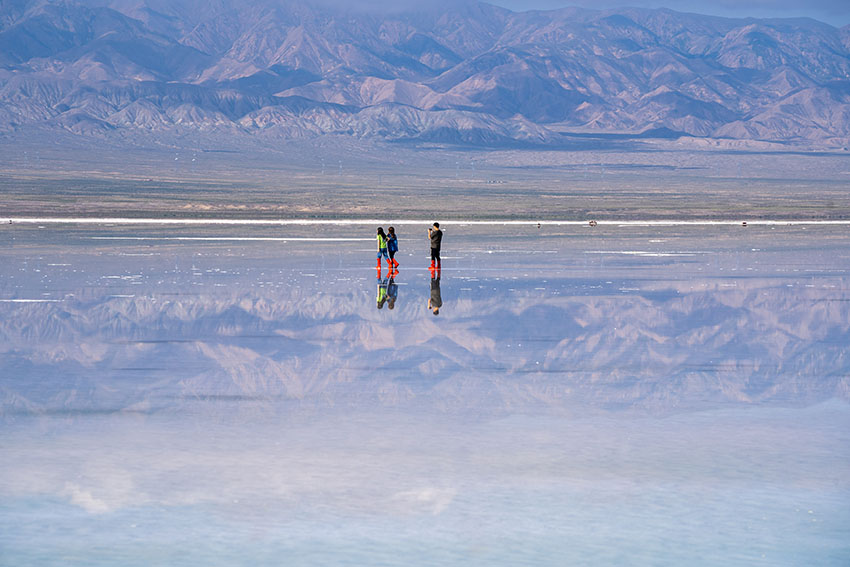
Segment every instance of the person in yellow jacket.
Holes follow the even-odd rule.
[[[382,227],[378,227],[377,230],[377,268],[381,269],[381,257],[386,258],[389,268],[392,269],[392,264],[389,257],[387,248],[388,244],[388,239]]]

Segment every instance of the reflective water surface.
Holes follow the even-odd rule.
[[[371,226],[307,227],[3,226],[0,280],[0,565],[466,564],[846,565],[850,559],[850,235],[845,227],[479,227],[446,222],[442,269],[430,271],[425,227],[401,229],[398,272],[375,269]]]

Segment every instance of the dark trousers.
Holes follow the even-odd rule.
[[[435,248],[431,248],[431,261],[434,262],[440,263],[440,249]]]

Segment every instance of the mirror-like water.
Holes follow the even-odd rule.
[[[638,227],[470,226],[447,224],[441,271],[429,270],[425,227],[400,226],[399,271],[376,270],[371,226],[204,227],[6,225],[0,233],[4,252],[0,278],[0,563],[56,565],[243,564],[631,564],[844,565],[850,557],[850,356],[850,235],[845,227]]]

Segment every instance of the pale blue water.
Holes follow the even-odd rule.
[[[1,565],[803,565],[846,565],[850,560],[850,290],[850,237],[845,228],[753,227],[604,228],[466,227],[447,223],[438,316],[426,307],[432,292],[425,236],[402,233],[396,302],[376,308],[386,269],[377,278],[370,241],[169,241],[169,237],[359,237],[358,228],[2,227],[0,275],[0,561]]]

